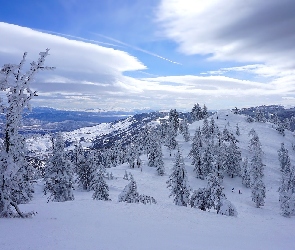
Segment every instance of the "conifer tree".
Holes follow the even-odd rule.
[[[280,150],[278,150],[278,155],[280,164],[281,178],[281,184],[278,191],[279,191],[279,196],[280,206],[282,211],[282,215],[286,217],[288,217],[293,214],[295,213],[295,167],[291,165],[290,158],[288,152],[288,150],[284,147],[284,143],[282,143],[281,146]]]
[[[202,109],[198,103],[196,104],[194,104],[194,105],[191,112],[191,118],[193,122],[196,121],[203,119],[203,114]]]
[[[175,205],[183,206],[187,206],[189,202],[190,190],[190,188],[188,184],[187,173],[185,168],[184,161],[179,149],[178,150],[175,159],[173,170],[167,182],[168,186],[167,187],[171,189],[170,197],[173,196]]]
[[[94,157],[94,152],[88,152],[85,156],[81,145],[80,143],[77,148],[77,157],[76,164],[77,182],[78,184],[83,190],[90,191],[91,187],[92,180],[94,179],[96,170],[97,169],[95,155]]]
[[[205,140],[209,140],[209,139],[211,136],[210,130],[209,126],[208,119],[205,117],[203,121],[202,133],[203,137]]]
[[[225,156],[225,160],[224,164],[226,168],[226,171],[229,176],[233,178],[235,176],[239,175],[240,171],[240,163],[242,159],[241,156],[241,152],[239,148],[234,141],[230,141],[228,146],[226,147]]]
[[[65,156],[64,145],[64,141],[62,135],[59,133],[52,139],[53,143],[53,150],[52,154],[49,158],[46,166],[45,173],[45,185],[44,192],[45,194],[50,193],[48,200],[59,202],[74,200],[73,189],[73,172],[72,165],[69,160],[67,160]]]
[[[202,179],[204,179],[204,176],[202,168],[202,143],[200,127],[195,131],[195,134],[193,140],[191,149],[189,153],[189,156],[192,160],[192,165],[194,165],[194,172],[196,173],[196,177]]]
[[[30,68],[27,72],[23,73],[23,69],[26,59],[27,53],[24,53],[22,60],[18,65],[10,64],[5,64],[0,70],[0,89],[6,93],[7,101],[7,106],[0,97],[0,111],[4,113],[6,117],[3,134],[3,145],[1,145],[0,158],[0,217],[30,217],[33,213],[22,213],[18,207],[18,203],[26,202],[32,198],[33,189],[30,178],[30,171],[27,163],[25,160],[25,139],[18,133],[21,126],[22,113],[24,108],[30,108],[30,100],[37,94],[31,90],[30,85],[39,71],[44,70],[52,69],[54,68],[44,66],[45,59],[48,55],[49,48],[44,52],[39,52],[40,57],[37,62],[32,62]],[[14,214],[13,207],[16,212]]]
[[[221,206],[221,200],[225,198],[225,196],[223,192],[223,186],[221,185],[222,181],[223,180],[216,175],[214,174],[209,174],[207,178],[207,189],[209,192],[209,196],[208,201],[210,205],[210,207],[212,207],[217,210],[217,212],[218,214]]]
[[[263,171],[264,165],[262,162],[262,157],[263,153],[261,148],[261,144],[259,140],[259,138],[254,129],[252,129],[249,134],[251,137],[250,141],[249,148],[252,154],[251,160],[250,161],[251,165],[250,176],[250,182],[252,194],[252,200],[256,205],[257,208],[264,205],[265,193],[265,186],[263,182],[263,175],[264,177]]]
[[[246,157],[243,162],[242,165],[241,171],[242,183],[248,188],[250,188],[250,170],[248,164],[248,158]]]
[[[170,152],[170,156],[171,155],[171,151],[175,149],[176,149],[177,145],[176,137],[177,135],[175,130],[172,124],[173,123],[169,123],[169,125],[168,130],[166,135],[165,146],[167,146]]]
[[[158,137],[155,129],[151,129],[151,131],[149,135],[149,143],[147,153],[148,151],[148,166],[156,168],[159,175],[164,175],[165,171],[163,157],[162,148]]]
[[[118,201],[121,202],[134,203],[138,203],[140,202],[144,204],[155,204],[157,203],[154,197],[145,195],[139,195],[139,193],[137,191],[137,186],[136,182],[131,174],[130,175],[130,182],[129,184],[125,186],[124,190],[119,194]]]
[[[118,201],[121,202],[134,203],[138,203],[139,201],[139,195],[137,191],[137,186],[136,182],[131,174],[130,175],[130,182],[129,184],[125,186],[124,190],[119,194]]]
[[[215,136],[215,132],[216,128],[215,122],[213,116],[212,116],[210,121],[209,128],[209,132],[211,136]]]
[[[190,136],[189,131],[187,120],[185,118],[180,122],[179,129],[180,131],[183,136],[185,141],[188,142],[190,140]]]
[[[237,122],[236,127],[236,135],[239,136],[240,136],[240,130]]]
[[[207,177],[208,174],[211,173],[216,170],[215,167],[214,147],[214,143],[213,140],[211,140],[204,146],[204,150],[202,156],[202,162],[201,169],[203,177],[203,178]]]
[[[99,165],[97,174],[92,182],[92,188],[94,191],[92,198],[96,200],[103,200],[107,201],[110,200],[109,195],[109,188],[104,178],[105,173],[105,169],[103,165]]]
[[[203,110],[203,118],[207,118],[208,116],[208,111],[206,106],[204,103]]]
[[[176,134],[177,136],[177,132],[179,128],[179,115],[177,111],[175,110],[177,109],[171,109],[169,113],[169,116],[168,121],[171,125],[174,130],[174,131]]]

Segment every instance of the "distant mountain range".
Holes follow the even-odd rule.
[[[33,111],[25,110],[23,117],[23,127],[21,131],[23,133],[37,133],[44,134],[50,132],[55,132],[60,131],[65,132],[70,131],[84,127],[93,126],[103,123],[107,123],[123,119],[142,112],[147,110],[120,111],[108,111],[99,109],[95,109],[83,111],[76,111],[60,110],[52,108],[46,107],[36,107],[31,110]],[[4,114],[0,114],[0,125],[4,126],[3,125],[5,118]]]

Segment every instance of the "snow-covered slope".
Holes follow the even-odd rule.
[[[158,176],[155,169],[148,167],[146,157],[142,157],[143,163],[142,169],[129,169],[126,164],[114,168],[108,169],[116,178],[112,180],[106,180],[110,187],[110,197],[112,201],[107,202],[92,200],[92,192],[83,192],[75,189],[75,200],[61,203],[50,202],[42,195],[43,181],[36,182],[36,195],[31,203],[20,206],[23,211],[37,211],[37,215],[31,219],[0,219],[0,249],[167,249],[294,249],[295,243],[294,231],[295,225],[295,217],[287,218],[280,215],[277,189],[279,185],[280,176],[277,152],[282,141],[289,152],[293,164],[295,164],[295,153],[290,146],[294,140],[292,133],[287,131],[285,138],[281,135],[267,123],[247,123],[244,116],[235,115],[227,111],[221,111],[214,115],[215,122],[221,130],[226,126],[230,130],[235,131],[235,127],[238,122],[241,134],[238,138],[243,158],[248,154],[249,131],[254,128],[260,139],[264,153],[265,174],[266,194],[265,206],[257,209],[251,199],[251,191],[243,186],[239,177],[231,178],[225,177],[224,184],[224,191],[228,199],[237,207],[238,217],[229,217],[216,214],[214,211],[206,212],[188,207],[175,206],[167,188],[166,182],[173,166],[173,157],[169,157],[169,153],[163,146],[166,175]],[[132,173],[137,183],[139,193],[153,196],[159,203],[151,205],[117,203],[119,194],[129,182],[123,179],[125,169]],[[185,142],[180,134],[177,138],[182,150],[191,188],[195,189],[206,186],[206,182],[195,178],[190,160],[187,156],[190,149],[190,142]],[[196,128],[203,125],[201,120],[190,125],[190,133],[192,137]],[[91,135],[92,131],[79,131],[84,135]],[[240,189],[242,194],[237,193]]]

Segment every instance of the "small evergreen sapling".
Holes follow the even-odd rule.
[[[137,186],[136,182],[131,174],[130,175],[130,182],[129,184],[125,186],[124,190],[119,194],[118,201],[120,202],[135,203],[152,204],[152,203],[155,204],[157,203],[154,197],[145,195],[139,195],[139,193],[137,191]]]

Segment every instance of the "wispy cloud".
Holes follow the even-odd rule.
[[[125,46],[130,48],[144,53],[161,59],[169,62],[175,64],[181,65],[181,63],[176,62],[161,56],[152,52],[139,48],[139,47],[128,44],[116,39],[112,38],[111,37],[96,33],[92,33],[96,35],[104,38],[117,43]]]
[[[123,47],[117,44],[108,43],[95,40],[91,39],[88,39],[77,36],[70,35],[68,34],[62,33],[51,31],[39,29],[32,29],[38,31],[45,33],[56,35],[68,38],[70,38],[81,41],[89,43],[99,44],[99,45],[115,47]]]
[[[226,0],[222,1],[207,1],[181,0],[162,0],[159,6],[157,14],[157,18],[162,28],[162,34],[167,38],[174,40],[179,46],[179,50],[183,53],[191,55],[196,54],[206,55],[213,60],[229,60],[239,62],[266,64],[269,66],[275,66],[281,68],[295,68],[295,64],[294,60],[295,54],[295,17],[294,13],[295,5],[295,1],[291,0],[271,0],[267,1],[261,0],[237,1]]]

